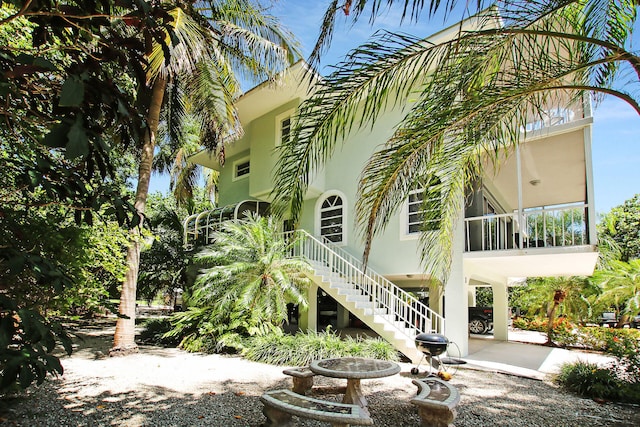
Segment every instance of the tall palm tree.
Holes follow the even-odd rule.
[[[155,152],[157,133],[166,93],[174,88],[185,87],[193,97],[201,128],[201,140],[207,148],[223,152],[224,138],[232,138],[240,133],[240,126],[232,104],[239,93],[239,78],[262,80],[282,70],[296,60],[297,48],[292,36],[281,28],[276,20],[267,14],[258,0],[236,0],[214,1],[210,0],[193,3],[179,1],[166,6],[173,21],[173,32],[166,35],[165,43],[158,42],[148,56],[147,87],[141,90],[140,99],[147,112],[147,127],[140,150],[138,178],[134,205],[142,223],[145,209]],[[138,351],[134,339],[136,290],[140,259],[140,242],[139,227],[131,229],[130,245],[127,252],[128,270],[122,288],[118,318],[111,354],[125,354]],[[186,82],[183,87],[177,82]]]
[[[640,59],[625,49],[636,17],[636,2],[629,0],[506,0],[461,24],[457,35],[449,40],[433,43],[407,35],[383,33],[351,52],[310,98],[300,108],[289,141],[283,145],[276,175],[275,202],[297,219],[312,172],[321,169],[323,163],[335,152],[337,141],[342,140],[354,129],[371,125],[389,106],[406,106],[408,111],[395,127],[395,132],[383,147],[373,154],[362,170],[356,204],[356,217],[365,245],[364,258],[366,262],[373,237],[385,228],[392,215],[416,187],[425,188],[425,218],[424,225],[438,224],[437,231],[421,233],[421,254],[425,268],[445,281],[450,267],[453,230],[462,209],[466,185],[482,175],[482,156],[497,160],[501,151],[514,148],[522,137],[518,124],[541,120],[549,109],[582,103],[585,92],[614,95],[626,101],[640,114],[640,105],[634,92],[640,82]],[[430,12],[455,4],[456,0],[423,2],[406,0],[400,3],[405,15],[418,20],[419,10],[428,7]],[[396,6],[391,0],[346,1],[357,18],[367,4],[372,6],[372,22],[383,5]],[[630,83],[623,89],[612,88],[615,76],[630,77]],[[332,29],[333,20],[324,21]],[[327,13],[340,13],[338,8]]]

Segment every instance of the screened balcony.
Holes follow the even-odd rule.
[[[257,213],[263,216],[268,214],[270,205],[269,203],[255,200],[246,200],[235,204],[232,204],[194,214],[186,218],[183,223],[183,235],[185,248],[191,249],[197,246],[204,245],[211,243],[211,233],[217,229],[224,221],[241,219],[246,217],[248,213]]]
[[[494,214],[465,218],[465,252],[482,251],[492,251],[534,248],[580,246],[590,244],[588,223],[587,218],[588,206],[582,202],[564,205],[545,207],[537,207],[524,209],[521,213],[517,211],[504,214]]]

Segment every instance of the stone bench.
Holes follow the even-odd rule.
[[[411,403],[417,406],[421,420],[421,427],[442,427],[453,426],[453,422],[456,416],[455,409],[461,399],[458,390],[453,386],[439,379],[430,377],[422,380],[415,379],[412,381],[418,388],[418,395],[412,399]]]
[[[373,425],[373,421],[368,415],[364,414],[358,405],[325,401],[305,396],[289,390],[272,390],[263,394],[260,399],[264,405],[263,412],[267,419],[264,427],[280,427],[293,426],[292,415],[331,423],[335,427],[347,427],[351,425]]]
[[[310,370],[309,367],[298,367],[283,370],[283,373],[292,377],[292,384],[293,382],[292,390],[296,393],[302,395],[306,395],[312,388],[314,384],[314,379],[315,373]]]

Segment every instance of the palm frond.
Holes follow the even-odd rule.
[[[622,91],[609,87],[611,76],[623,63],[640,76],[638,58],[616,42],[629,37],[615,32],[595,33],[581,22],[588,19],[582,2],[540,0],[524,4],[518,2],[505,11],[489,10],[460,27],[460,31],[447,40],[434,44],[403,35],[385,34],[350,53],[309,100],[301,106],[289,143],[283,145],[277,172],[275,202],[297,219],[313,171],[318,170],[334,152],[338,141],[345,140],[351,130],[375,125],[377,118],[391,106],[406,106],[408,111],[385,146],[372,155],[361,174],[356,207],[358,223],[365,241],[365,261],[374,235],[384,230],[388,220],[417,185],[437,176],[441,183],[427,188],[426,200],[439,200],[440,209],[426,209],[437,214],[437,218],[424,217],[426,221],[435,220],[440,224],[439,232],[424,232],[421,239],[423,262],[445,279],[448,270],[452,237],[465,194],[464,185],[482,175],[483,158],[497,166],[504,152],[511,150],[527,135],[525,124],[544,120],[554,108],[568,108],[582,113],[585,90],[611,94],[625,100],[640,113],[637,78]],[[626,6],[610,15],[623,17],[628,23],[636,19]],[[607,40],[595,38],[603,34]]]
[[[308,59],[308,63],[315,69],[319,63],[322,55],[330,47],[338,15],[343,14],[353,25],[360,20],[369,7],[370,12],[368,16],[369,23],[373,24],[382,13],[389,10],[399,3],[392,0],[347,0],[342,2],[338,0],[332,0],[326,9],[316,43]],[[411,23],[419,21],[423,10],[427,8],[428,16],[432,17],[443,10],[445,18],[451,12],[459,2],[455,0],[432,0],[428,2],[421,0],[405,0],[401,6],[402,10],[399,25],[408,19]],[[483,4],[492,2],[477,0],[475,4],[477,11],[481,8]],[[467,2],[467,6],[471,6],[475,2]]]

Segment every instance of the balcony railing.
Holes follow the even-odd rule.
[[[525,209],[521,215],[517,212],[501,214],[494,214],[476,217],[465,218],[465,251],[489,251],[534,248],[576,246],[589,244],[587,209],[587,205],[583,203],[566,205]]]

